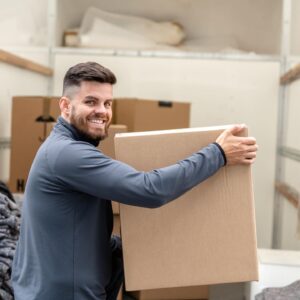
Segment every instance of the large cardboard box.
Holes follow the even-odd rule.
[[[10,179],[9,186],[12,192],[19,193],[24,191],[26,182],[31,165],[37,150],[48,135],[51,130],[53,125],[60,113],[58,102],[59,98],[38,96],[34,97],[30,96],[27,97],[24,96],[20,97],[13,97],[12,106],[12,118],[11,141],[10,172]]]
[[[129,132],[134,131],[144,131],[159,130],[183,128],[189,127],[190,119],[190,103],[182,102],[148,100],[133,98],[116,98],[113,105],[114,113],[114,118],[113,123],[118,124],[123,124],[127,126]]]
[[[190,287],[186,287],[168,288],[163,289],[145,290],[133,292],[129,293],[135,298],[139,300],[167,300],[165,299],[172,300],[184,300],[195,299],[199,300],[204,299],[208,299],[209,297],[209,287],[207,286],[194,286]]]
[[[258,280],[254,207],[252,187],[251,170],[250,166],[227,166],[220,169],[216,174],[176,200],[158,209],[150,209],[121,205],[120,209],[125,271],[125,284],[127,291],[201,285]],[[117,135],[115,141],[116,157],[140,170],[146,171],[172,164],[214,141],[225,128],[195,128],[157,132],[135,133],[128,133]]]

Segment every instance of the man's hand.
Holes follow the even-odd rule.
[[[256,157],[256,152],[258,148],[256,143],[256,139],[252,137],[242,137],[234,136],[247,127],[244,125],[235,125],[225,130],[219,137],[218,137],[216,141],[222,148],[225,154],[227,161],[227,165],[242,164],[252,164]]]

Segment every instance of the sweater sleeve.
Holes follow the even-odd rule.
[[[63,150],[59,152],[54,162],[48,161],[59,183],[63,185],[66,189],[70,189],[79,192],[88,194],[98,198],[107,199],[112,199],[118,202],[130,205],[153,208],[161,206],[177,198],[187,191],[214,174],[225,162],[222,154],[217,145],[211,144],[183,160],[179,161],[175,164],[148,172],[141,172],[126,164],[110,158],[106,156],[95,148],[85,143],[77,143],[68,144]]]

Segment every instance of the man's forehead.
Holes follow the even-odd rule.
[[[103,83],[84,81],[86,82],[82,82],[80,86],[73,90],[75,94],[79,95],[81,97],[92,96],[98,98],[112,98],[113,90],[112,85],[108,83]]]

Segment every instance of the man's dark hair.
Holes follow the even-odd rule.
[[[100,83],[104,83],[115,84],[117,81],[115,75],[107,68],[95,62],[87,62],[85,63],[81,63],[77,64],[69,69],[65,75],[63,83],[63,95],[65,95],[67,89],[73,86],[80,87],[81,82],[86,81],[95,81]]]

